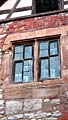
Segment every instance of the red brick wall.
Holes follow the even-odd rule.
[[[4,51],[1,51],[2,55],[2,62],[0,62],[1,72],[0,76],[2,80],[4,80],[3,86],[2,87],[3,91],[3,95],[5,102],[5,111],[4,115],[7,114],[6,116],[11,118],[20,117],[22,116],[23,117],[19,119],[25,120],[28,119],[28,120],[32,120],[34,118],[29,119],[28,117],[32,117],[31,116],[30,112],[33,112],[34,117],[42,120],[46,119],[44,117],[45,115],[47,119],[53,120],[53,118],[58,120],[59,117],[62,116],[59,120],[68,120],[68,78],[68,16],[63,15],[59,14],[61,15],[55,15],[39,17],[25,19],[23,20],[19,20],[10,22],[3,24],[0,25],[0,51],[1,49]],[[57,36],[60,35],[60,45],[61,63],[61,79],[59,80],[54,80],[44,81],[43,83],[35,81],[35,82],[23,84],[12,84],[11,81],[11,76],[12,60],[12,56],[13,52],[12,45],[11,43],[21,39],[22,41],[25,39],[35,38],[35,42],[38,36],[39,37],[46,37]],[[27,109],[26,102],[29,108],[27,112]],[[34,106],[33,106],[35,102],[37,106],[38,107]],[[23,116],[20,114],[22,114],[26,117],[24,119]],[[21,111],[17,108],[19,108],[20,105]],[[9,111],[10,107],[12,109]],[[14,110],[16,110],[14,115]],[[37,67],[34,69],[37,70]],[[37,55],[37,54],[38,53],[34,54]],[[16,103],[17,101],[18,105]],[[36,109],[35,111],[35,107],[36,107]],[[41,116],[41,118],[38,117]],[[23,110],[22,108],[23,105]],[[28,115],[27,113],[28,111]],[[19,113],[19,117],[18,115]]]
[[[68,16],[62,15],[53,15],[51,16],[45,16],[41,17],[29,18],[27,19],[14,21],[9,23],[3,24],[0,25],[0,49],[3,45],[4,39],[5,38],[1,36],[3,35],[4,36],[5,35],[6,36],[12,33],[22,32],[33,31],[42,29],[51,28],[59,27],[65,25],[67,25],[68,23]]]

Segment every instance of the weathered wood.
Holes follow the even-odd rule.
[[[18,4],[20,1],[21,0],[17,0],[10,12],[6,19],[8,19],[12,14],[16,8]]]
[[[30,10],[32,9],[32,6],[27,6],[29,7],[17,8],[13,11],[15,12],[20,12]],[[7,10],[9,9],[5,10],[1,10],[0,12],[0,16],[2,14],[4,14],[10,13],[11,10]]]

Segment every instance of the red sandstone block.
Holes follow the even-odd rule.
[[[62,114],[62,118],[58,119],[59,120],[68,120],[68,110],[67,112],[63,112]]]
[[[60,120],[68,120],[68,118],[59,118],[61,119],[57,119]]]
[[[65,16],[64,19],[65,24],[68,24],[68,16]]]
[[[68,112],[63,112],[63,118],[64,118],[68,120]]]

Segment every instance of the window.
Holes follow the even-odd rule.
[[[14,49],[14,78],[15,82],[32,82],[33,80],[33,45],[16,45]]]
[[[35,7],[34,8],[36,13],[39,13],[51,11],[62,9],[62,4],[63,0],[35,0]]]
[[[48,39],[46,40],[40,40],[42,41],[38,40],[34,42],[36,43],[32,44],[33,43],[24,45],[21,44],[19,45],[15,45],[14,50],[13,62],[14,61],[13,67],[14,65],[13,70],[13,78],[15,83],[24,82],[22,83],[31,82],[34,80],[37,81],[37,77],[39,81],[51,79],[57,79],[55,78],[59,79],[60,77],[60,63],[59,48],[59,40],[57,39]]]
[[[59,49],[58,40],[53,40],[55,41],[51,41],[41,42],[39,44],[39,78],[42,79],[49,79],[60,78],[60,60],[59,55],[59,51],[58,47]]]

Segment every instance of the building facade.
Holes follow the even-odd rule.
[[[0,120],[68,120],[68,1],[66,0],[30,0],[26,1],[22,0],[2,0],[0,4]]]

